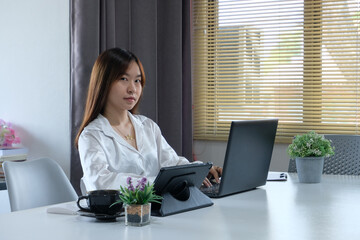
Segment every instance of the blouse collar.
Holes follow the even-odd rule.
[[[108,119],[101,114],[97,117],[98,123],[98,127],[102,129],[103,133],[107,136],[113,138],[120,144],[132,150],[137,151],[133,146],[132,146],[122,137],[113,129],[108,120]],[[142,134],[139,134],[142,132],[143,126],[142,122],[132,114],[129,111],[128,114],[129,118],[133,125],[135,133],[137,146],[138,150],[140,150],[142,146],[143,142],[143,138]]]

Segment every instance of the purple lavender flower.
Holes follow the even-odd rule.
[[[135,189],[133,185],[129,185],[128,189],[133,192],[135,191]]]
[[[128,189],[131,191],[135,191],[135,189],[132,183],[132,178],[130,177],[127,178]]]
[[[137,186],[135,187],[141,191],[143,191],[145,187],[147,180],[144,176],[140,181],[139,179]]]
[[[131,182],[132,178],[130,177],[128,177],[126,181],[128,185],[131,185]]]

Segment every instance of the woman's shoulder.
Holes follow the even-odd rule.
[[[143,115],[137,114],[131,114],[132,117],[138,121],[142,123],[144,122],[151,121],[152,121],[151,119]]]
[[[87,125],[84,129],[91,130],[89,129],[95,130],[99,130],[104,129],[102,128],[108,124],[108,120],[103,116],[100,113],[96,118]]]
[[[131,115],[136,123],[137,124],[142,126],[145,127],[158,128],[158,125],[151,119],[143,115],[136,114],[132,114],[134,115]]]
[[[100,113],[97,117],[86,126],[81,134],[82,135],[96,135],[101,133],[99,132],[108,132],[109,124],[108,120],[103,116]]]

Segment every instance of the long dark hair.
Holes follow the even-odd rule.
[[[111,86],[114,81],[118,80],[121,76],[125,74],[129,66],[133,61],[138,64],[141,74],[141,84],[143,90],[145,83],[145,76],[142,64],[138,58],[131,52],[120,48],[113,48],[105,51],[99,55],[92,69],[84,114],[83,120],[75,139],[75,146],[78,147],[78,140],[80,135],[84,128],[100,114],[103,114],[106,102],[109,92]],[[139,103],[140,103],[142,92],[139,100],[130,112],[134,114],[137,113]]]

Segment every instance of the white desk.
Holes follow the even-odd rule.
[[[118,218],[116,222],[102,222],[84,216],[51,214],[46,213],[46,207],[4,214],[0,215],[0,239],[8,240],[15,239],[59,239],[63,240],[82,239],[165,239],[169,240],[210,239],[215,239],[219,240],[230,239],[252,240],[257,239],[289,240],[298,239],[304,240],[337,239],[360,239],[360,176],[324,176],[321,184],[299,184],[296,175],[290,175],[288,182],[268,182],[267,185],[256,190],[214,200],[214,206],[161,218],[152,217],[151,224],[143,227],[125,227],[123,218]]]

